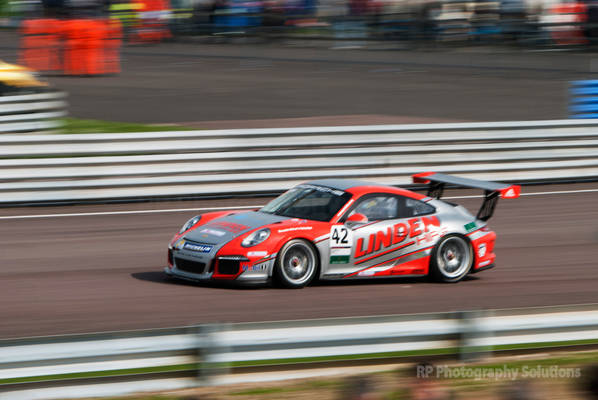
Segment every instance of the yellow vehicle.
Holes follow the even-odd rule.
[[[6,63],[0,60],[0,95],[15,92],[35,92],[40,91],[48,87],[48,84],[37,79],[35,72],[28,68],[22,66]]]

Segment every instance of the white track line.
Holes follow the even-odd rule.
[[[136,214],[155,213],[181,212],[198,211],[212,211],[225,210],[248,209],[260,208],[264,205],[254,205],[250,206],[242,206],[220,207],[191,208],[171,209],[143,210],[117,211],[99,212],[77,213],[55,214],[24,215],[16,216],[0,216],[0,219],[17,219],[40,218],[68,217],[87,216],[110,215]]]
[[[88,216],[115,215],[138,214],[163,213],[188,212],[195,211],[210,211],[260,208],[264,205],[250,205],[248,206],[214,207],[194,208],[168,209],[142,210],[116,211],[99,212],[77,213],[53,214],[26,215],[6,216],[0,216],[0,220],[20,219],[41,218],[69,217]],[[567,194],[585,193],[598,192],[598,188],[596,189],[568,190],[547,192],[522,193],[521,196],[537,196],[544,195]],[[442,197],[445,199],[457,199],[482,198],[482,195],[470,195],[468,196],[462,196]]]

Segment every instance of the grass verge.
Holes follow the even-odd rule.
[[[158,125],[131,123],[110,121],[87,119],[65,118],[60,120],[64,123],[62,128],[56,131],[60,134],[76,134],[99,133],[122,133],[145,132],[174,131],[189,130],[195,130],[192,128],[180,125]]]
[[[411,365],[383,372],[365,373],[344,377],[331,377],[294,381],[245,384],[188,390],[166,394],[138,395],[119,397],[124,400],[180,400],[200,399],[221,400],[301,400],[305,399],[318,400],[332,400],[354,398],[346,395],[365,388],[369,394],[363,398],[383,400],[402,400],[413,399],[413,394],[423,386],[435,393],[450,393],[453,397],[462,400],[486,400],[502,398],[514,390],[526,390],[542,396],[532,398],[563,399],[574,400],[586,398],[585,375],[590,365],[595,365],[598,361],[598,351],[589,351],[567,352],[562,351],[530,357],[512,356],[471,364],[451,363],[442,367],[459,368],[463,365],[467,367],[483,369],[517,369],[521,371],[538,367],[579,368],[582,372],[580,379],[572,378],[520,377],[516,380],[505,377],[498,379],[492,376],[480,377],[437,378],[430,381],[414,377],[415,368]]]

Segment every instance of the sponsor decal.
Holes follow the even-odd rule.
[[[349,248],[331,248],[330,257],[330,264],[342,264],[349,263],[350,259],[351,249]]]
[[[206,225],[206,229],[213,228],[219,228],[229,232],[236,233],[240,233],[250,228],[250,227],[245,225],[224,221],[213,221]]]
[[[263,263],[263,264],[254,265],[252,266],[244,264],[243,263],[242,268],[243,272],[261,272],[266,271],[267,267],[267,264]]]
[[[464,225],[465,230],[468,232],[470,232],[476,229],[477,227],[477,226],[474,220],[473,222],[467,223],[469,224]]]
[[[486,243],[481,243],[478,247],[478,256],[479,258],[483,258],[486,254],[487,248]]]
[[[295,218],[291,219],[291,222],[299,224],[303,224],[307,223],[307,220],[305,219],[304,219]]]
[[[359,272],[357,275],[360,276],[373,276],[376,272],[376,270],[372,269],[367,269],[369,270],[364,270]]]
[[[358,276],[372,276],[376,274],[377,273],[391,270],[394,266],[392,265],[383,265],[381,266],[373,267],[365,270],[359,271]]]
[[[491,260],[488,260],[478,263],[478,267],[480,268],[488,265],[491,263]]]
[[[201,244],[193,243],[185,241],[183,245],[182,246],[183,249],[198,252],[205,253],[210,253],[213,247],[214,246]]]
[[[505,197],[503,198],[512,198],[516,197],[516,193],[514,189],[512,188],[511,188],[505,192],[503,196]]]
[[[207,228],[200,230],[200,233],[204,233],[210,235],[212,235],[220,237],[226,235],[226,232],[224,231]]]
[[[305,226],[307,227],[294,227],[290,228],[280,229],[276,232],[281,233],[292,231],[307,230],[311,230],[314,228],[310,226]]]
[[[409,238],[413,239],[413,243],[418,245],[433,242],[436,238],[445,235],[447,230],[441,228],[440,220],[435,216],[408,219],[406,222],[400,222],[379,231],[371,234],[366,238],[358,238],[356,244],[354,257],[359,258],[398,244]]]
[[[344,191],[330,188],[321,186],[306,184],[302,184],[297,186],[299,187],[297,188],[304,188],[316,190],[322,192],[330,193],[335,195],[337,196],[341,196],[345,193]]]
[[[408,263],[419,259],[428,256],[432,248],[433,247],[427,247],[404,254],[398,256],[381,262],[370,267],[366,267],[366,268],[360,271],[347,275],[347,277],[356,276],[369,276],[367,271],[374,271],[374,273],[391,270],[396,266]],[[407,258],[407,261],[397,262],[397,260],[403,259]],[[376,256],[370,257],[370,259],[378,257],[380,255]],[[358,264],[359,262],[354,263]]]
[[[333,225],[331,229],[330,238],[330,264],[338,264],[349,263],[350,259],[351,250],[353,243],[353,231],[342,225]]]
[[[268,252],[266,251],[251,251],[247,253],[248,258],[249,257],[264,257],[268,255]]]

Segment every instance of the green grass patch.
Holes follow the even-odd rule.
[[[570,346],[578,346],[598,344],[598,339],[587,339],[585,340],[559,341],[551,342],[543,342],[529,343],[519,344],[505,345],[493,346],[493,351],[510,350],[522,350],[527,349],[548,348]]]
[[[344,390],[352,378],[341,377],[310,380],[282,385],[275,383],[250,388],[221,387],[215,395],[217,399],[236,398],[241,399],[245,396],[255,399],[276,399],[290,397],[312,396],[316,393],[326,393],[338,396],[339,391]],[[496,360],[472,364],[466,364],[467,367],[484,368],[520,368],[526,365],[531,367],[552,365],[581,367],[595,363],[598,358],[598,350],[572,353],[557,353],[542,359],[529,358],[525,359],[507,359],[503,362]],[[378,393],[380,399],[389,400],[404,400],[409,398],[409,389],[403,385],[413,381],[413,366],[409,365],[396,370],[381,372],[357,374],[363,376],[367,376],[368,381],[372,383],[372,390]],[[469,378],[438,381],[442,386],[450,388],[459,394],[467,394],[467,398],[472,398],[476,395],[486,398],[503,385],[504,381],[497,381],[490,379],[477,380]],[[110,400],[180,400],[192,398],[204,398],[201,392],[195,395],[138,395],[114,397]],[[122,370],[130,372],[148,372],[145,370]],[[458,368],[460,364],[456,363],[452,367]]]
[[[240,362],[234,362],[229,365],[232,367],[248,367],[257,366],[280,365],[325,362],[342,361],[367,360],[385,358],[391,358],[412,357],[427,356],[450,355],[458,353],[458,349],[454,348],[444,348],[442,349],[419,350],[411,351],[405,351],[378,353],[347,355],[331,356],[296,358],[269,360],[263,360]]]
[[[228,365],[231,367],[243,367],[298,364],[307,363],[345,361],[370,360],[384,358],[396,358],[417,357],[434,356],[455,355],[459,353],[459,348],[443,348],[436,349],[404,351],[348,355],[296,358],[269,360],[263,360],[240,362],[234,362]],[[588,340],[562,341],[560,342],[543,342],[522,344],[504,345],[475,349],[471,349],[483,352],[534,349],[588,345],[598,344],[598,339],[590,339]]]
[[[144,132],[174,131],[189,130],[194,130],[194,128],[178,125],[156,125],[132,123],[99,120],[70,118],[61,119],[64,125],[56,132],[64,134],[108,133],[121,133]]]
[[[234,392],[229,393],[235,396],[245,396],[264,395],[277,394],[286,393],[298,390],[297,388],[283,387],[266,387],[264,388],[260,388],[250,389]]]
[[[571,354],[567,354],[560,356],[555,356],[543,359],[532,359],[534,358],[517,360],[505,362],[495,362],[491,363],[475,364],[476,367],[491,368],[519,368],[523,366],[533,364],[534,366],[565,365],[576,365],[596,362],[598,359],[598,351],[593,351],[591,352],[586,352]]]
[[[105,377],[106,377],[153,373],[187,371],[197,369],[197,364],[182,364],[180,365],[164,366],[140,368],[123,369],[75,373],[59,374],[36,376],[0,379],[0,385],[7,384],[13,384],[31,382],[38,382],[60,380]]]
[[[310,381],[293,386],[261,387],[229,392],[230,395],[237,396],[246,396],[267,395],[288,393],[304,391],[308,390],[333,389],[340,387],[342,384],[342,380],[324,380],[320,381]]]

